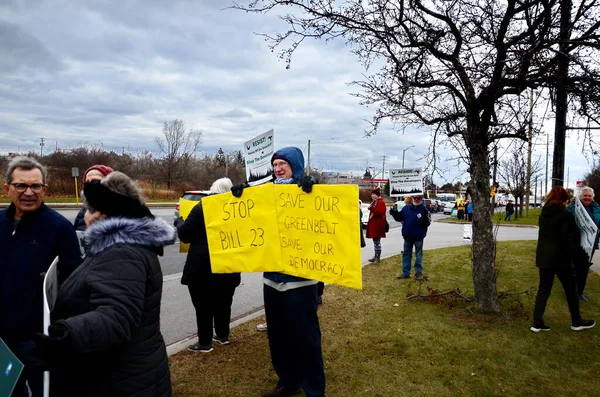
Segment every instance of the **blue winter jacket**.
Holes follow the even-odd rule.
[[[65,279],[81,262],[80,248],[73,225],[65,218],[42,203],[41,207],[33,213],[26,213],[15,228],[13,221],[16,208],[12,203],[8,209],[0,211],[0,247],[1,251],[0,268],[0,338],[12,341],[24,341],[33,339],[34,333],[42,331],[43,299],[42,287],[43,283],[42,273],[47,271],[55,257],[59,256],[59,282]]]
[[[590,206],[584,206],[588,214],[597,226],[600,226],[600,206],[597,202],[593,201]],[[594,250],[599,248],[600,230],[599,227],[599,232],[597,232],[594,246]],[[575,207],[573,203],[568,205],[568,209],[571,213],[575,214]]]
[[[282,159],[288,163],[289,163],[292,168],[292,183],[296,183],[299,178],[304,174],[304,157],[302,151],[295,147],[284,147],[274,153],[271,159],[271,164],[277,158]],[[265,272],[263,277],[276,282],[290,282],[307,281],[307,279],[276,272]]]
[[[423,204],[416,206],[414,204],[410,204],[403,207],[400,212],[390,212],[396,221],[403,222],[402,232],[403,238],[413,240],[420,240],[424,239],[427,233],[428,227],[431,221],[429,212]]]

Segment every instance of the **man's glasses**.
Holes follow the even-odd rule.
[[[27,189],[31,189],[32,192],[37,193],[41,193],[46,184],[34,183],[35,184],[15,183],[11,183],[11,184],[18,193],[24,193]]]
[[[283,161],[281,162],[273,163],[273,167],[276,168],[286,168],[290,166],[287,162]]]

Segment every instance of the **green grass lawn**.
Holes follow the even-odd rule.
[[[538,276],[534,262],[536,241],[498,243],[498,291],[506,297],[502,299],[503,315],[475,314],[474,303],[452,298],[438,298],[431,302],[420,299],[406,299],[418,293],[426,294],[457,289],[466,296],[473,296],[470,256],[470,248],[466,246],[425,251],[424,257],[425,282],[395,279],[401,268],[399,256],[363,268],[364,290],[357,290],[331,285],[326,287],[322,305],[319,309],[327,383],[327,397],[365,396],[381,397],[398,396],[572,396],[595,395],[600,389],[600,327],[578,333],[570,330],[570,318],[562,289],[557,281],[544,319],[552,331],[536,334],[529,331]],[[170,357],[174,396],[256,396],[274,386],[277,379],[271,364],[266,333],[256,332],[255,327],[262,319],[257,319],[232,329],[230,346],[215,345],[215,351],[205,354],[185,351]],[[590,301],[581,305],[584,318],[596,319],[600,306],[600,277],[591,273],[587,288]]]
[[[501,225],[527,225],[538,226],[538,219],[541,212],[541,208],[530,208],[526,217],[524,209],[523,211],[523,216],[519,216],[516,220],[514,213],[510,222],[504,221],[505,211],[495,212],[493,216],[493,223]],[[459,220],[455,218],[447,217],[448,218],[443,218],[437,221],[452,223],[471,223],[466,220]]]
[[[51,196],[48,196],[44,197],[44,202],[49,203],[75,203],[77,199],[73,196],[59,197]],[[12,201],[6,196],[0,196],[0,203],[9,203]],[[79,199],[80,204],[81,203],[81,199]]]
[[[515,213],[513,213],[511,222],[504,221],[505,212],[504,211],[494,214],[494,223],[506,224],[527,225],[533,225],[538,226],[538,220],[541,213],[541,208],[530,208],[527,217],[525,209],[523,211],[521,217],[520,213],[517,219],[515,219]]]

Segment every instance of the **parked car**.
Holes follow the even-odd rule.
[[[207,196],[211,194],[211,192],[206,190],[195,190],[191,191],[185,191],[181,196],[181,198],[188,200],[195,201],[200,201],[202,198]],[[180,204],[179,202],[175,205],[174,214],[174,220],[178,219],[180,215],[179,214]]]
[[[449,216],[452,212],[452,208],[453,209],[456,203],[455,201],[449,201],[444,203],[443,212],[443,214],[448,214]]]
[[[437,212],[437,203],[435,203],[435,201],[431,199],[424,199],[423,202],[423,204],[431,214]]]

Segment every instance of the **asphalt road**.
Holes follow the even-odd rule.
[[[179,283],[186,256],[178,252],[178,242],[173,246],[166,247],[164,256],[160,258],[164,276],[163,295],[161,313],[161,330],[168,345],[190,337],[196,333],[195,314],[186,288]],[[232,308],[232,321],[261,310],[263,306],[262,287],[262,273],[243,273],[242,278],[242,284],[237,288]],[[424,245],[424,250],[465,244],[463,240],[462,225],[437,222],[435,220],[448,217],[439,213],[432,215],[433,222],[429,229]],[[382,256],[387,257],[400,254],[403,244],[401,233],[400,224],[396,222],[388,215],[390,230],[386,238],[382,240]],[[498,240],[526,240],[537,239],[537,228],[499,227],[497,236]],[[151,208],[153,213],[171,223],[173,219],[173,208]],[[372,240],[367,239],[367,246],[362,250],[361,261],[363,265],[368,264],[367,259],[373,256],[373,249]],[[71,221],[76,217],[77,210],[57,210]],[[396,273],[400,273],[401,265],[399,261]],[[232,338],[235,338],[235,332],[232,332]]]

